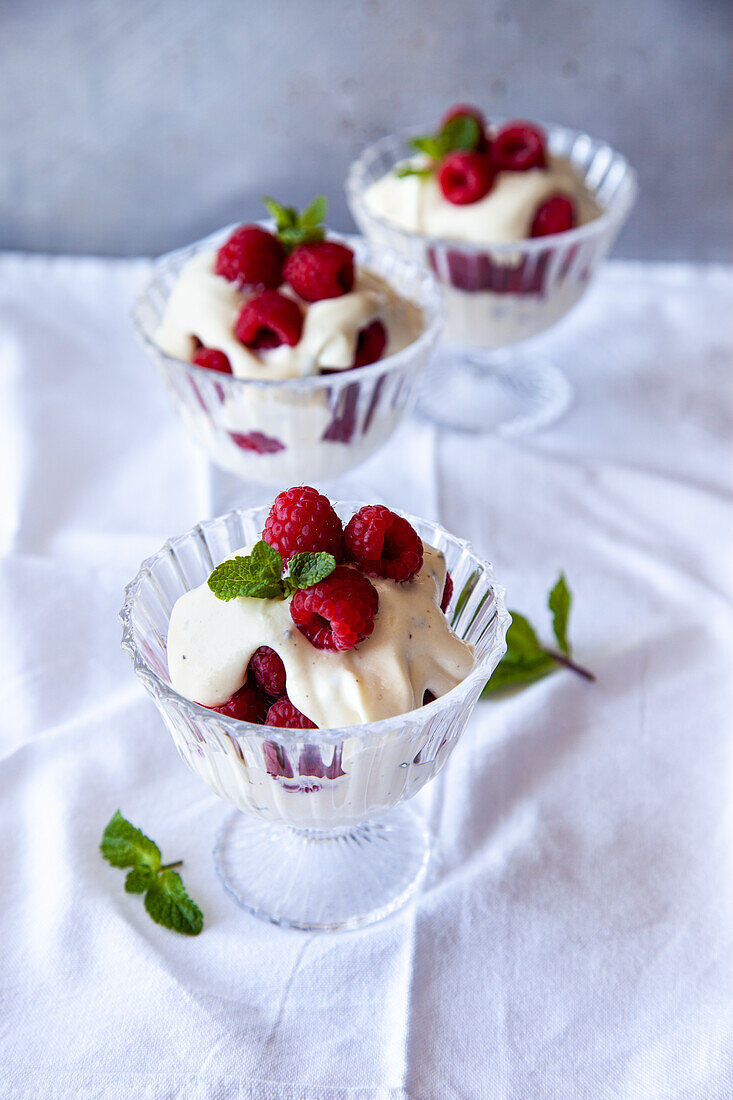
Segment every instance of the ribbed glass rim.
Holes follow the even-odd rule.
[[[420,299],[408,298],[424,313],[425,326],[417,338],[398,352],[363,367],[346,369],[329,374],[277,380],[239,378],[234,375],[217,375],[217,382],[236,388],[274,391],[309,392],[324,388],[332,389],[400,370],[405,367],[411,368],[437,344],[444,318],[444,308],[439,285],[433,274],[422,265],[390,248],[376,248],[363,236],[333,233],[329,231],[326,238],[348,244],[357,254],[357,261],[367,266],[378,256],[386,257],[405,277],[419,280],[421,287]],[[158,346],[142,320],[141,314],[157,281],[164,272],[180,270],[184,263],[202,251],[220,246],[241,223],[233,223],[191,244],[162,255],[154,260],[151,275],[136,298],[131,311],[132,322],[137,335],[149,355],[165,362],[175,369],[183,368],[192,379],[212,376],[211,370],[169,355]],[[261,220],[245,224],[257,224],[270,230],[274,227],[272,221]]]
[[[431,132],[431,126],[414,126],[402,128],[381,138],[364,149],[349,168],[345,182],[346,198],[354,216],[378,225],[384,230],[410,241],[423,243],[429,247],[446,248],[467,253],[486,250],[492,253],[539,252],[553,245],[571,245],[599,235],[607,229],[618,230],[634,203],[638,190],[637,175],[624,156],[605,141],[593,138],[587,134],[559,124],[536,122],[545,130],[550,148],[560,140],[574,143],[583,142],[598,146],[598,153],[605,150],[609,165],[615,162],[619,176],[619,183],[609,203],[602,205],[602,214],[581,226],[554,234],[550,237],[525,238],[509,242],[477,242],[430,235],[405,229],[371,211],[363,201],[364,189],[373,181],[368,176],[368,171],[375,159],[388,151],[395,142],[400,141],[407,155],[407,140],[416,134]],[[501,125],[510,119],[495,119],[492,124]]]
[[[411,711],[375,722],[348,726],[295,731],[245,722],[210,710],[182,695],[156,673],[142,654],[136,642],[133,621],[133,609],[141,588],[159,559],[196,534],[205,539],[206,530],[237,517],[265,518],[270,505],[245,509],[240,508],[199,523],[183,534],[167,540],[158,551],[143,561],[134,579],[126,586],[124,602],[118,616],[123,628],[121,646],[132,658],[135,674],[162,704],[170,703],[195,715],[198,724],[211,724],[224,729],[234,741],[255,734],[269,740],[297,733],[299,742],[329,744],[343,741],[345,736],[365,741],[377,740],[393,732],[399,720],[418,714],[428,719],[461,703],[480,682],[482,687],[500,656],[506,651],[505,635],[511,620],[505,601],[506,589],[496,581],[492,564],[477,555],[470,543],[453,535],[442,526],[398,509],[393,510],[411,523],[443,537],[472,559],[473,574],[478,576],[461,613],[471,614],[474,621],[486,599],[485,595],[471,604],[482,579],[494,597],[495,609],[483,632],[496,623],[493,642],[484,655],[477,658],[469,674],[450,691],[431,702]],[[333,501],[333,507],[356,510],[364,506],[363,502]]]

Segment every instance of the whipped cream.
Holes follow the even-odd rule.
[[[199,341],[205,346],[223,351],[228,357],[235,377],[268,381],[276,381],[318,374],[321,369],[344,370],[352,367],[359,331],[378,317],[387,331],[386,357],[400,351],[416,339],[422,328],[422,312],[411,302],[401,297],[378,274],[357,266],[353,291],[340,297],[308,303],[299,298],[289,286],[283,285],[278,291],[293,298],[305,314],[302,335],[297,345],[258,351],[244,346],[234,335],[234,328],[241,309],[252,293],[243,293],[234,283],[215,273],[216,250],[197,253],[184,266],[171,293],[154,340],[163,352],[175,358],[190,361]]]
[[[473,665],[473,648],[455,635],[439,607],[447,570],[442,552],[424,543],[424,560],[420,572],[408,583],[372,578],[380,599],[373,634],[353,649],[339,653],[317,649],[295,627],[290,616],[290,601],[240,598],[225,602],[213,595],[206,582],[180,597],[171,612],[167,644],[169,673],[173,687],[184,696],[206,706],[223,705],[244,683],[250,658],[259,645],[268,645],[280,655],[286,670],[288,695],[293,704],[321,728],[356,725],[400,715],[421,706],[426,689],[440,697],[464,679]],[[249,553],[246,548],[232,555]]]
[[[576,202],[577,224],[583,224],[598,216],[600,209],[567,158],[549,156],[548,167],[518,172],[502,171],[497,174],[493,187],[484,198],[474,203],[454,205],[443,196],[436,175],[398,177],[393,169],[371,185],[364,193],[364,202],[369,212],[405,230],[443,238],[486,244],[499,244],[522,240],[529,236],[532,219],[539,204],[558,191],[571,194]],[[418,157],[408,161],[419,166],[424,162]]]

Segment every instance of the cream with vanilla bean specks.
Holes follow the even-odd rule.
[[[207,582],[180,597],[172,611],[168,639],[168,668],[174,689],[200,704],[246,721],[288,728],[328,728],[368,723],[408,712],[455,687],[473,666],[473,649],[452,632],[444,613],[453,588],[441,553],[423,542],[407,521],[381,505],[361,508],[344,528],[329,501],[314,489],[301,486],[279,494],[272,507],[260,542],[233,555],[213,571]]]
[[[280,382],[343,372],[370,365],[402,351],[418,338],[425,324],[420,308],[399,294],[381,275],[356,262],[353,250],[338,240],[326,239],[323,223],[327,205],[322,197],[314,200],[301,214],[270,199],[264,200],[276,223],[274,232],[255,224],[240,226],[218,250],[205,249],[190,257],[177,278],[154,338],[157,346],[169,356],[189,361],[206,370],[258,382]],[[283,451],[298,452],[308,447],[322,451],[323,474],[337,458],[335,444],[351,442],[343,425],[335,421],[326,389],[294,398],[251,388],[244,393],[223,395],[218,421],[227,427],[230,443],[246,453],[274,456]],[[318,454],[303,455],[311,466],[320,464]],[[293,463],[289,453],[284,464]]]

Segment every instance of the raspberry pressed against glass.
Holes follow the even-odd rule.
[[[230,362],[226,354],[222,350],[201,346],[194,353],[192,357],[192,361],[195,365],[218,372],[228,374],[232,374],[232,370]]]
[[[233,442],[242,450],[262,454],[273,454],[286,449],[285,445],[279,440],[257,431],[246,433],[229,432],[229,434]]]
[[[441,610],[445,613],[447,610],[452,597],[454,588],[452,578],[449,572],[446,572],[446,576],[441,601]]]
[[[225,704],[208,708],[224,715],[252,723],[261,724],[267,711],[268,701],[256,687],[249,683],[245,683]]]
[[[406,520],[382,505],[365,506],[357,512],[348,523],[344,532],[344,544],[347,555],[364,571],[370,574],[400,582],[407,581],[420,570],[423,559],[423,544],[418,534]]]
[[[496,173],[491,160],[486,154],[459,150],[448,154],[441,162],[438,171],[438,182],[444,197],[453,204],[458,205],[472,204],[482,199],[493,187]]]
[[[351,649],[372,634],[379,603],[377,591],[368,579],[356,570],[345,566],[338,566],[329,576],[309,588],[297,590],[292,597],[290,611],[292,620],[301,632],[316,648],[341,651]]]
[[[251,657],[248,668],[258,687],[267,695],[274,699],[278,699],[286,694],[286,672],[283,662],[278,653],[268,646],[260,646]]]
[[[279,552],[285,563],[295,552],[314,552],[321,551],[333,554],[337,561],[341,558],[343,529],[341,522],[328,499],[311,486],[300,486],[283,491],[275,499],[266,520],[262,535],[263,539]]]
[[[245,225],[236,230],[224,245],[218,251],[215,269],[217,274],[240,285],[260,286],[273,289],[281,285],[283,278],[283,267],[285,260],[285,251],[280,241],[272,234],[257,225]]]
[[[497,169],[511,171],[524,171],[534,168],[546,168],[545,135],[540,128],[530,123],[522,121],[515,121],[507,124],[499,129],[491,144],[491,156]]]
[[[295,346],[301,338],[303,323],[303,313],[296,302],[275,290],[266,290],[247,301],[241,310],[234,329],[235,335],[245,346],[259,350],[271,349],[284,344]]]
[[[309,302],[338,297],[350,292],[354,284],[354,255],[351,249],[337,242],[328,240],[308,243],[295,248],[286,261],[284,269],[285,279],[301,298]]]
[[[372,364],[380,359],[384,353],[387,342],[387,331],[380,320],[376,319],[359,331],[356,346],[353,367],[360,367]]]
[[[529,235],[534,238],[563,232],[573,228],[576,223],[575,205],[572,198],[566,194],[558,193],[551,196],[539,205],[533,218]]]
[[[284,695],[271,705],[266,716],[265,724],[274,727],[296,729],[314,729],[319,728],[311,720],[294,706],[288,697]]]

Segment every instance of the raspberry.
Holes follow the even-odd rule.
[[[438,181],[444,197],[453,204],[460,205],[475,203],[483,198],[492,188],[496,173],[490,158],[482,153],[459,150],[448,154],[442,161],[438,170]]]
[[[542,252],[533,257],[522,256],[518,264],[494,263],[487,254],[449,250],[439,253],[432,249],[428,253],[429,264],[443,282],[447,281],[460,289],[468,291],[489,290],[496,294],[534,295],[543,292],[549,252]]]
[[[338,566],[328,577],[309,588],[297,590],[292,597],[290,611],[292,620],[301,632],[316,648],[341,651],[350,649],[371,635],[378,606],[378,593],[369,580],[357,571],[346,566]]]
[[[454,588],[452,579],[450,573],[446,571],[446,576],[441,601],[441,610],[445,613],[447,610],[452,597]]]
[[[286,671],[281,658],[274,650],[267,646],[260,646],[251,657],[248,669],[258,687],[273,699],[278,699],[286,694]]]
[[[358,334],[353,367],[362,367],[373,363],[380,359],[384,353],[387,342],[387,332],[381,321],[375,320],[360,330]]]
[[[550,235],[572,229],[576,223],[575,205],[571,197],[562,193],[556,193],[540,204],[535,213],[531,224],[530,237],[540,237]]]
[[[420,538],[408,521],[381,505],[363,507],[351,518],[344,531],[344,544],[348,555],[366,573],[400,582],[408,581],[420,570],[423,559],[423,546]]]
[[[230,362],[226,354],[220,350],[201,346],[197,349],[192,357],[192,363],[198,366],[221,373],[232,374],[232,370]]]
[[[354,280],[354,255],[351,249],[334,241],[317,241],[296,247],[286,261],[284,269],[285,279],[301,298],[309,302],[338,297],[350,292],[353,288]]]
[[[435,701],[436,697],[429,689],[426,689],[424,693],[422,704],[423,706],[427,705],[432,702]]]
[[[324,764],[319,747],[315,745],[306,745],[299,756],[298,771],[299,775],[321,778],[335,779],[345,774],[341,766],[342,758],[342,746],[336,748],[330,765]]]
[[[463,103],[458,103],[445,112],[440,121],[438,131],[442,132],[448,123],[459,117],[467,117],[472,118],[478,123],[480,134],[479,141],[476,147],[476,151],[481,152],[486,152],[488,148],[486,133],[487,126],[485,117],[479,109],[471,105]]]
[[[491,154],[495,166],[498,170],[517,171],[525,171],[531,168],[546,168],[545,135],[539,128],[528,122],[514,121],[501,127],[492,141]]]
[[[263,539],[279,552],[285,563],[295,552],[312,552],[323,551],[333,554],[338,561],[341,557],[342,535],[342,524],[327,498],[310,486],[300,486],[281,492],[275,499],[267,517],[262,534]]]
[[[256,349],[270,349],[284,344],[295,346],[301,338],[303,323],[302,311],[296,302],[274,290],[265,290],[247,301],[241,310],[234,329],[235,335],[245,346]]]
[[[260,454],[272,454],[286,449],[285,445],[277,439],[266,435],[258,431],[246,433],[242,433],[230,432],[229,434],[234,443],[242,450],[253,452]]]
[[[266,725],[282,728],[299,729],[315,729],[319,727],[295,707],[287,696],[284,695],[269,707],[265,721]]]
[[[282,747],[274,742],[266,740],[263,744],[263,753],[265,760],[266,770],[271,776],[292,779],[294,775],[292,766]]]
[[[240,285],[261,286],[267,288],[275,288],[282,284],[285,252],[281,243],[275,236],[256,225],[245,225],[236,230],[224,245],[218,251],[215,269],[217,274]]]
[[[336,407],[331,421],[324,431],[322,438],[326,441],[349,443],[354,436],[357,426],[357,413],[360,388],[358,382],[344,387],[342,391],[337,391]],[[364,429],[366,432],[366,422]]]
[[[263,722],[267,708],[267,701],[259,690],[250,683],[245,683],[225,704],[208,708],[217,712],[240,720],[258,724]]]

